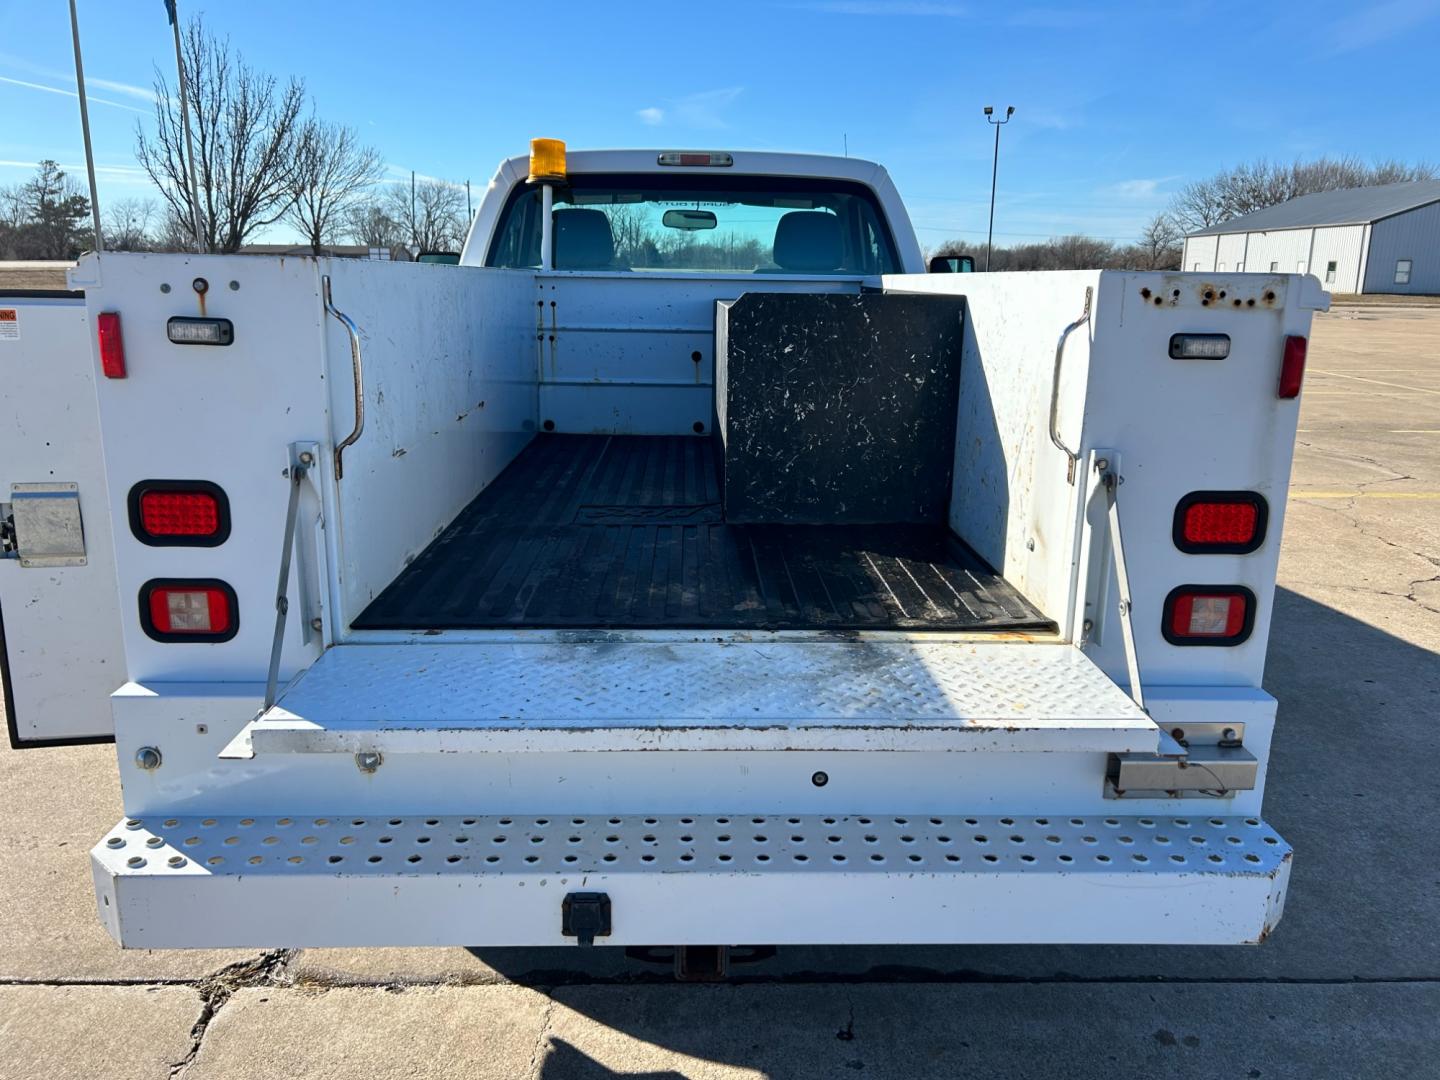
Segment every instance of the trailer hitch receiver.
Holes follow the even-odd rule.
[[[608,894],[595,892],[567,893],[562,903],[562,935],[569,937],[575,937],[579,946],[593,946],[596,937],[608,937],[612,932],[611,903]]]

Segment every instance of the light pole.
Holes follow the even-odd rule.
[[[985,270],[989,272],[993,247],[993,225],[997,174],[998,176],[998,152],[1000,137],[1000,128],[1009,121],[1015,110],[1013,106],[1007,106],[1004,119],[995,120],[993,106],[984,106],[984,112],[988,123],[995,127],[994,159],[992,165],[992,188],[990,206],[989,228],[987,236],[987,254]]]

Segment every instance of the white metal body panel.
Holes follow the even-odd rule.
[[[1377,293],[1440,294],[1440,203],[1435,203],[1375,222],[1372,226],[1364,291]],[[1412,261],[1409,284],[1396,284],[1395,279],[1396,262],[1403,258]]]
[[[401,945],[563,945],[561,905],[569,892],[604,892],[612,901],[613,931],[601,944],[638,945],[760,941],[768,943],[1235,943],[1261,941],[1281,917],[1291,849],[1260,819],[1207,817],[953,817],[931,813],[839,816],[758,814],[594,816],[565,811],[536,816],[429,816],[151,817],[121,821],[91,853],[100,916],[113,938],[128,948]]]
[[[1072,646],[1028,644],[936,644],[912,643],[471,644],[346,646],[329,650],[248,733],[254,753],[556,752],[606,750],[834,750],[1155,752],[1159,729],[1131,700]]]
[[[782,176],[849,180],[868,186],[875,194],[883,214],[890,224],[901,268],[908,273],[924,272],[924,258],[906,209],[886,170],[879,164],[859,158],[759,151],[733,151],[733,166],[721,168],[660,166],[656,150],[571,150],[566,154],[569,174],[603,173]],[[476,212],[462,253],[461,264],[482,266],[506,199],[515,186],[525,183],[528,175],[528,157],[518,156],[503,161],[492,178]]]
[[[1103,779],[1107,756],[1102,752],[987,752],[763,750],[647,750],[643,752],[578,753],[573,750],[451,753],[428,746],[390,754],[375,773],[362,772],[349,753],[262,753],[250,758],[220,757],[257,715],[264,687],[258,684],[157,683],[125,686],[114,698],[125,812],[133,816],[179,814],[329,813],[342,806],[353,812],[540,813],[557,805],[588,813],[723,812],[739,806],[771,813],[846,813],[923,808],[950,813],[1193,813],[1194,800],[1106,800]],[[1235,688],[1172,688],[1153,689],[1148,703],[1156,722],[1166,730],[1199,722],[1243,723],[1246,746],[1264,759],[1273,726],[1274,702],[1262,692]],[[1258,787],[1210,804],[1230,816],[1260,814],[1263,791]],[[159,747],[165,759],[162,768],[146,772],[133,763],[143,746]],[[811,781],[817,770],[829,778],[822,787]]]
[[[331,275],[333,304],[360,325],[366,401],[364,434],[344,452],[344,478],[338,485],[340,616],[333,632],[340,637],[350,621],[520,452],[536,431],[536,376],[533,362],[534,278],[528,271],[458,269],[453,266],[329,259],[320,262],[318,272]],[[337,319],[328,318],[325,329],[333,444],[349,433],[355,412],[348,335]]]
[[[694,273],[680,274],[552,271],[537,273],[539,324],[536,328],[540,418],[547,430],[582,433],[684,435],[710,431],[714,420],[714,331],[716,303],[750,292],[859,293],[862,278],[810,278],[775,275]]]
[[[1048,425],[1056,342],[1062,329],[1084,312],[1086,288],[1098,290],[1109,278],[1094,270],[1050,273],[883,276],[886,291],[965,295],[967,299],[949,526],[1047,615],[1067,627],[1073,587],[1073,554],[1076,530],[1074,488],[1066,483],[1066,456],[1049,441]],[[1060,427],[1072,446],[1078,445],[1091,345],[1089,334],[1083,327],[1067,341],[1060,394]]]
[[[11,684],[6,708],[9,725],[20,741],[29,742],[105,737],[113,731],[109,695],[126,680],[113,549],[111,504],[107,494],[94,385],[98,366],[83,299],[0,296],[0,308],[15,309],[16,337],[0,337],[0,502],[9,502],[15,483],[62,482],[78,484],[85,545],[85,565],[24,567],[17,558],[0,559],[0,617]]]
[[[1111,289],[1103,289],[1093,321],[1095,341],[1085,402],[1083,451],[1118,452],[1120,476],[1119,504],[1134,605],[1132,616],[1144,686],[1261,685],[1300,401],[1279,399],[1276,390],[1286,335],[1308,336],[1313,311],[1329,304],[1312,276],[1134,274],[1106,274]],[[1250,555],[1187,554],[1176,548],[1171,535],[1175,507],[1184,494],[1206,490],[1258,491],[1268,502],[1269,520],[1263,545]],[[1161,636],[1164,599],[1173,588],[1186,584],[1246,585],[1256,595],[1257,613],[1251,637],[1235,647],[1176,647]],[[1128,681],[1114,604],[1092,604],[1085,612],[1096,626],[1087,650],[1114,679]],[[1169,359],[1170,335],[1181,331],[1225,333],[1231,340],[1229,357],[1217,361]],[[1108,596],[1119,596],[1111,567]]]
[[[130,679],[248,679],[265,673],[274,630],[274,601],[288,497],[288,446],[298,441],[329,443],[320,292],[314,259],[107,253],[84,256],[70,280],[84,286],[90,319],[103,310],[121,312],[128,378],[97,382],[110,502],[121,513],[132,485],[146,479],[202,479],[218,484],[229,495],[233,527],[228,541],[217,547],[149,547],[122,528],[114,536],[127,672]],[[233,586],[239,599],[238,634],[225,643],[162,643],[147,637],[136,614],[141,586],[153,578],[219,578]],[[168,317],[205,314],[234,322],[234,343],[226,347],[176,345],[165,335]],[[304,668],[319,652],[318,639],[306,645],[300,622],[306,605],[296,601],[290,607],[282,675]],[[319,501],[308,493],[303,508],[307,519],[322,517]],[[299,599],[299,566],[292,572],[291,597]],[[203,299],[191,287],[197,277],[209,283]],[[322,484],[328,472],[328,455],[313,475]]]

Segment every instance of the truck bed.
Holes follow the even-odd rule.
[[[836,629],[1051,630],[1054,625],[942,525],[737,525],[723,521],[717,448],[711,437],[540,435],[367,607],[353,625],[357,629],[600,628],[615,629],[674,628],[789,630]]]

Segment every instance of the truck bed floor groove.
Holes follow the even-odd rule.
[[[734,525],[723,521],[716,447],[710,438],[546,434],[537,438],[355,621],[356,629],[462,629],[526,627],[765,629],[892,629],[999,630],[1050,629],[1051,623],[942,525]]]

